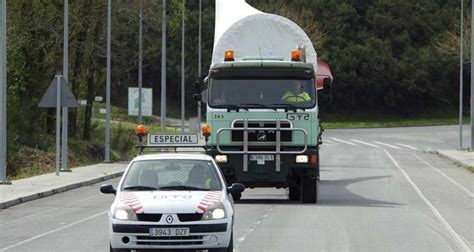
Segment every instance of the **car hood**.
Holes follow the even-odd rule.
[[[215,203],[223,201],[225,196],[221,191],[122,191],[119,195],[119,199],[120,203],[130,206],[136,213],[203,213],[207,207]]]

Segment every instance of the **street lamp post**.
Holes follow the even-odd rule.
[[[166,132],[166,0],[162,0],[163,7],[162,5],[163,10],[162,31],[162,58],[161,79],[161,116],[162,132]]]
[[[470,110],[471,130],[471,152],[473,151],[474,147],[474,53],[472,53],[472,51],[474,48],[474,41],[473,37],[474,33],[474,0],[472,0],[471,3],[471,54],[470,60],[471,64],[471,80],[470,105]]]
[[[201,41],[202,37],[201,33],[202,13],[202,2],[203,1],[199,0],[199,19],[198,24],[199,22],[198,35],[198,78],[201,79],[201,73],[202,75],[201,66]],[[198,129],[197,129],[199,132],[201,125],[201,102],[199,99],[198,104]]]
[[[7,90],[6,53],[7,42],[6,19],[6,0],[2,0],[0,3],[0,184],[7,184],[6,173],[6,158],[7,136]]]
[[[110,162],[110,123],[111,105],[110,107],[111,95],[111,15],[112,5],[111,0],[108,0],[107,23],[107,58],[106,81],[106,119],[105,142],[105,149],[104,162]]]
[[[62,124],[62,150],[61,157],[62,155],[61,163],[61,167],[60,171],[72,171],[68,167],[68,111],[68,107],[64,106],[62,109],[62,115],[63,119]],[[63,47],[63,76],[68,84],[68,46],[69,42],[68,35],[69,34],[68,30],[68,21],[69,7],[68,0],[64,0],[64,25],[63,30],[64,28],[63,40],[64,38]]]
[[[185,124],[185,6],[186,8],[185,1],[187,0],[183,0],[182,5],[182,31],[181,52],[181,102],[181,131],[184,132]]]
[[[461,21],[460,30],[460,78],[459,83],[460,87],[459,90],[459,149],[462,150],[463,148],[463,41],[463,37],[464,24],[463,26],[464,14],[463,9],[464,3],[463,5],[464,0],[461,0],[461,13],[460,17]]]
[[[138,84],[138,113],[138,124],[142,124],[142,87],[143,83],[142,78],[142,67],[143,37],[142,31],[143,29],[143,11],[142,0],[140,0],[139,13],[139,63]]]

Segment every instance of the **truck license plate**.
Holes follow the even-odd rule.
[[[264,165],[265,163],[265,161],[274,161],[274,155],[250,155],[250,161],[257,161],[257,164],[260,165]]]
[[[189,236],[189,228],[150,228],[149,231],[150,236],[153,237],[157,237],[176,236]]]

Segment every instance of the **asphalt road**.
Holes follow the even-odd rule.
[[[267,189],[246,190],[242,201],[236,204],[236,221],[234,229],[234,251],[471,251],[474,244],[474,175],[448,161],[426,151],[431,150],[457,148],[457,128],[453,126],[439,127],[339,130],[327,130],[324,135],[325,142],[321,151],[321,173],[320,198],[317,205],[301,204],[287,200],[287,190]],[[0,251],[108,251],[107,228],[107,212],[113,196],[99,194],[98,184],[26,203],[0,211]],[[117,185],[118,178],[109,182]]]

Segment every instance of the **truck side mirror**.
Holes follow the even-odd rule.
[[[325,77],[323,80],[323,86],[324,90],[329,90],[331,89],[332,79],[328,77]]]
[[[194,100],[197,101],[201,101],[202,99],[202,95],[200,94],[194,94],[193,97]]]
[[[207,104],[208,102],[208,89],[205,89],[201,92],[200,97],[202,99],[200,99],[202,102]]]

